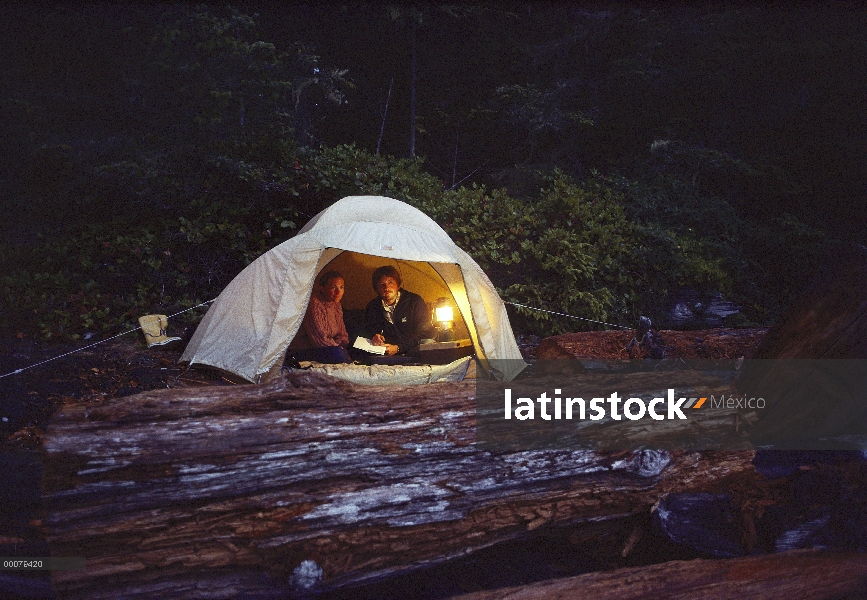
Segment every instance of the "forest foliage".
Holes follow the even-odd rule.
[[[511,26],[512,13],[475,7],[418,11],[419,66],[434,69],[422,44],[455,29],[473,31],[479,46],[465,57],[492,65],[465,95],[421,84],[415,129],[423,155],[401,159],[395,141],[409,134],[393,124],[401,96],[397,92],[389,116],[371,71],[348,69],[336,41],[323,55],[301,36],[268,38],[261,18],[237,8],[161,7],[158,20],[146,11],[128,29],[125,56],[94,48],[95,60],[106,70],[96,81],[63,82],[47,68],[35,81],[69,93],[60,104],[21,83],[35,73],[7,68],[3,76],[20,85],[0,98],[12,212],[0,250],[0,328],[5,333],[64,339],[121,331],[145,313],[175,313],[214,298],[241,269],[265,251],[294,235],[310,217],[345,195],[374,194],[405,200],[433,218],[484,268],[505,300],[632,327],[640,314],[662,320],[675,295],[689,289],[708,299],[718,293],[742,306],[745,321],[768,322],[785,306],[847,231],[836,221],[820,218],[809,207],[816,181],[787,169],[801,161],[729,139],[712,139],[701,124],[731,108],[710,97],[707,115],[698,114],[695,101],[674,110],[669,103],[719,84],[720,64],[739,69],[741,54],[759,43],[751,28],[769,18],[766,13],[734,10],[680,15],[643,10],[581,12],[552,7],[529,17],[532,25],[571,22],[571,30],[525,28],[509,42],[495,35],[495,28]],[[510,306],[517,330],[545,334],[590,326]],[[677,71],[690,25],[717,33],[727,25],[736,40],[701,46],[688,60],[700,60],[691,71]],[[396,48],[407,40],[400,21],[387,12],[369,15]],[[390,132],[379,155],[374,134],[386,125]],[[519,57],[523,70],[499,61]],[[814,61],[831,51],[816,44]],[[204,310],[193,310],[183,316],[194,322]]]

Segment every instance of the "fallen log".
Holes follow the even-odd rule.
[[[765,397],[768,407],[752,433],[754,443],[768,448],[803,450],[827,449],[832,450],[861,449],[867,436],[867,339],[867,248],[856,244],[836,254],[768,332],[754,357],[762,360],[748,361],[737,384],[743,394]]]
[[[431,565],[541,529],[647,512],[664,494],[681,491],[717,493],[753,478],[752,451],[704,452],[640,450],[615,453],[584,451],[482,452],[475,448],[475,384],[470,382],[401,387],[355,386],[323,375],[295,372],[271,384],[154,391],[88,405],[65,405],[49,426],[44,441],[43,497],[45,534],[53,556],[85,556],[87,569],[52,572],[53,586],[63,598],[235,597],[242,594],[270,597],[332,589]]]
[[[756,359],[867,359],[867,248],[859,244],[853,244],[834,255],[768,332],[755,354]]]
[[[725,407],[722,396],[734,393],[733,383],[738,372],[733,361],[702,361],[688,369],[682,361],[658,361],[646,371],[623,369],[641,367],[640,363],[615,362],[601,369],[586,369],[579,361],[563,360],[536,361],[531,377],[511,382],[485,382],[478,385],[476,421],[477,445],[481,450],[514,451],[560,448],[618,451],[642,447],[671,450],[752,449],[748,434],[757,417],[755,410],[740,410],[735,406]],[[664,403],[669,390],[676,391],[676,396],[696,400],[692,405],[700,408],[685,408],[684,418],[634,418],[641,408],[630,408],[631,418],[624,418],[626,398],[638,398],[646,408],[654,397]],[[586,409],[593,398],[605,400],[615,391],[624,407],[613,419],[610,411],[601,419],[592,415],[592,409],[586,410],[582,419],[580,404],[572,405],[567,414],[567,397],[583,398]],[[521,419],[515,411],[519,398],[537,400],[544,391],[548,397],[547,418],[534,405],[533,418]],[[505,388],[510,390],[513,418],[505,419]],[[560,417],[556,417],[555,397],[560,397]]]
[[[665,355],[668,359],[703,360],[734,359],[742,357],[751,359],[768,332],[768,328],[732,328],[686,331],[662,330],[653,333]],[[642,337],[635,331],[605,331],[566,333],[543,339],[534,352],[537,359],[604,359],[609,361],[649,358],[647,350],[640,346],[630,348],[630,343],[634,336]]]
[[[754,598],[764,600],[787,600],[802,598],[837,600],[867,597],[867,555],[856,553],[831,553],[809,550],[733,559],[677,561],[642,567],[626,568],[535,583],[528,585],[462,595],[452,600],[582,600],[626,600],[652,598],[664,598],[668,600],[728,600],[732,598]]]

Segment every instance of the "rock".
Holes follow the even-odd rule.
[[[732,503],[731,497],[725,494],[689,493],[670,494],[659,502],[654,511],[654,524],[673,542],[687,546],[711,556],[730,558],[748,554],[747,548],[741,543],[740,515]]]
[[[854,453],[801,453],[760,451],[753,462],[762,464],[761,471],[766,473],[769,461],[778,454],[780,466],[797,465],[775,481],[760,480],[755,490],[740,490],[737,501],[730,495],[686,492],[669,495],[662,499],[654,511],[654,525],[670,540],[711,556],[730,557],[759,553],[812,548],[866,551],[867,544],[867,463]]]
[[[740,308],[731,302],[724,300],[721,294],[717,293],[705,298],[693,290],[684,290],[675,296],[667,313],[664,325],[669,327],[701,329],[707,328],[722,327],[731,316],[739,313]]]

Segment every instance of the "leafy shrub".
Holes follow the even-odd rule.
[[[719,256],[714,255],[712,247],[686,232],[667,230],[653,224],[643,225],[627,218],[622,187],[596,174],[579,184],[559,170],[544,178],[546,185],[532,201],[522,201],[509,196],[506,192],[475,185],[446,191],[440,181],[420,170],[423,161],[374,156],[352,145],[321,149],[314,159],[318,189],[326,204],[346,195],[377,194],[403,199],[431,216],[487,272],[505,300],[591,319],[632,326],[640,313],[658,316],[668,292],[683,287],[713,290],[726,289],[730,283]],[[595,326],[516,307],[517,327],[545,334]]]
[[[663,174],[639,182],[622,177],[612,178],[611,182],[622,196],[627,217],[637,225],[649,243],[645,250],[648,263],[665,268],[656,287],[658,303],[651,309],[660,310],[667,295],[686,286],[708,298],[717,291],[742,307],[751,322],[773,321],[828,256],[829,246],[825,235],[786,212],[763,216],[759,219],[750,218],[749,213],[762,210],[754,207],[736,207],[734,202],[677,176]],[[678,260],[685,252],[695,260]]]
[[[777,251],[794,260],[817,260],[820,239],[811,229],[786,214],[766,229],[749,230],[727,203],[671,186],[638,184],[621,178],[608,179],[596,173],[580,183],[559,170],[541,177],[544,186],[533,199],[515,199],[505,191],[476,185],[450,190],[422,169],[423,161],[373,155],[352,145],[303,150],[285,160],[252,157],[240,146],[209,156],[180,152],[171,157],[110,164],[98,172],[106,187],[93,187],[89,193],[116,197],[119,189],[128,196],[114,220],[97,226],[80,224],[61,235],[42,238],[29,248],[0,245],[0,325],[4,330],[32,332],[46,338],[76,338],[86,331],[116,331],[133,324],[138,315],[155,312],[170,314],[216,296],[231,279],[257,256],[294,234],[306,219],[343,196],[371,194],[401,198],[428,214],[487,272],[505,301],[631,327],[642,313],[657,319],[671,294],[682,288],[727,294],[750,307],[750,320],[767,312],[770,285],[778,281],[757,275]],[[602,326],[516,307],[509,309],[517,330],[544,334]],[[144,198],[160,198],[156,211],[142,210]],[[193,322],[203,311],[187,313],[184,318]]]

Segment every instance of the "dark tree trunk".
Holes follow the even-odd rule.
[[[417,53],[417,24],[415,18],[412,18],[411,61],[411,82],[410,105],[410,158],[415,157],[416,129],[416,87]]]
[[[382,117],[381,126],[377,142],[376,149],[376,155],[380,154],[381,143],[384,134],[384,130],[386,123],[387,116],[394,79],[392,76],[389,83],[389,86],[385,102],[384,109],[382,113]]]

